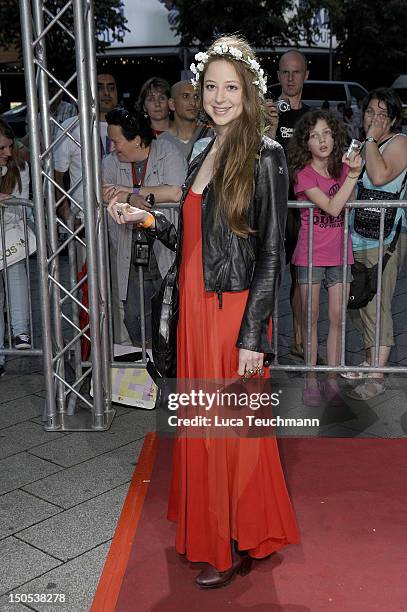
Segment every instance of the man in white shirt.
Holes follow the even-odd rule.
[[[81,149],[66,135],[55,148],[54,155],[55,181],[60,185],[64,187],[64,175],[69,172],[70,194],[82,209],[83,205],[82,176]],[[116,81],[113,75],[109,73],[99,73],[97,77],[99,109],[99,124],[100,142],[102,159],[110,153],[111,144],[107,132],[106,113],[113,109],[118,103],[118,95]],[[117,343],[129,344],[130,340],[123,324],[123,316],[121,302],[116,298],[117,292],[117,280],[116,275],[112,274],[112,305],[114,324],[114,336]],[[72,206],[69,200],[65,199],[64,203],[59,207],[58,212],[63,219],[67,220],[71,207],[78,216],[83,217],[83,212],[78,208]],[[63,123],[63,127],[73,126],[69,133],[80,143],[79,118],[69,119]],[[111,269],[115,270],[116,266],[111,253]]]
[[[82,176],[81,149],[66,135],[54,149],[54,159],[55,179],[58,184],[64,187],[64,175],[69,171],[70,187],[71,189],[70,194],[82,207],[83,199],[82,186],[81,182]],[[115,78],[111,74],[105,73],[100,73],[97,77],[99,106],[99,125],[101,150],[102,158],[106,156],[110,151],[110,143],[107,133],[107,124],[105,120],[106,113],[117,106],[118,100],[117,88]],[[67,119],[62,125],[64,129],[72,124],[72,128],[69,132],[75,140],[80,141],[79,119],[76,117]],[[70,203],[67,199],[60,207],[58,211],[62,218],[67,219],[71,208]],[[82,216],[81,211],[78,216]]]

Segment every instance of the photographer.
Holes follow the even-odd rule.
[[[267,122],[270,127],[268,132],[269,136],[281,144],[286,154],[288,145],[293,135],[295,126],[299,120],[310,108],[301,101],[304,81],[308,78],[307,60],[303,54],[296,50],[290,50],[282,55],[279,62],[278,79],[281,86],[281,93],[279,97],[279,101],[267,100],[266,104],[268,111]],[[292,355],[303,358],[303,348],[301,328],[301,305],[299,289],[295,279],[295,270],[290,266],[292,281],[290,299],[293,315],[293,325],[294,341],[291,351]],[[288,209],[286,236],[286,262],[290,261],[296,245],[299,231],[299,218],[298,209]],[[296,199],[290,184],[289,196],[290,200]]]
[[[266,105],[268,109],[268,124],[270,127],[268,135],[281,144],[286,152],[289,141],[293,135],[294,129],[296,124],[303,114],[310,110],[308,106],[302,103],[301,99],[304,81],[308,78],[309,72],[307,68],[307,61],[304,55],[300,52],[296,50],[290,50],[281,56],[277,73],[279,82],[281,86],[281,92],[279,99],[287,102],[287,105],[283,105],[279,113],[278,101],[267,100]]]

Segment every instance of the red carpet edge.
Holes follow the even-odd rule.
[[[137,530],[149,484],[156,454],[158,442],[157,434],[151,432],[146,436],[135,471],[133,475],[123,507],[98,585],[90,612],[114,612],[134,540]]]

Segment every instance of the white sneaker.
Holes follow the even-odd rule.
[[[349,380],[358,380],[362,379],[367,378],[369,377],[369,373],[365,372],[348,371],[346,372],[342,372],[340,373],[341,377],[342,377]],[[367,367],[371,365],[367,362],[365,361],[355,367]]]
[[[31,347],[31,337],[27,334],[20,334],[15,337],[14,345],[16,349],[23,350],[30,349]]]

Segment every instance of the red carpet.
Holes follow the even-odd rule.
[[[228,587],[211,591],[202,591],[195,588],[192,581],[203,565],[190,563],[175,553],[173,546],[175,527],[165,519],[171,460],[171,443],[167,440],[157,441],[151,433],[146,441],[95,597],[92,612],[157,612],[184,611],[214,612],[238,610],[300,612],[390,612],[407,610],[407,442],[402,440],[342,439],[283,439],[280,444],[283,463],[303,539],[300,545],[291,546],[263,561],[256,561],[252,572],[246,577],[237,576]],[[154,462],[150,485],[142,481],[148,480]]]

